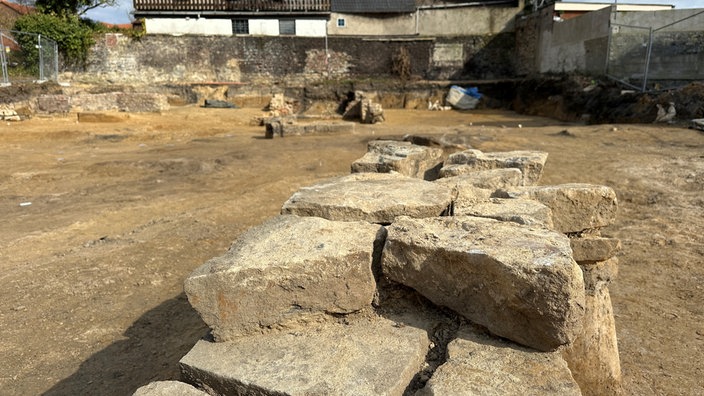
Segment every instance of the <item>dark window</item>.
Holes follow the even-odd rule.
[[[337,27],[346,27],[346,20],[343,18],[338,18],[337,21]]]
[[[283,20],[279,20],[279,34],[282,35],[295,35],[296,33],[295,24],[295,20],[291,19],[281,19]]]
[[[249,21],[246,19],[236,19],[232,21],[233,27],[233,33],[236,34],[249,34]]]

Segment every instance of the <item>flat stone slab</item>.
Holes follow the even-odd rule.
[[[523,175],[520,169],[514,168],[493,169],[485,170],[477,170],[465,165],[446,165],[440,170],[440,178],[450,178],[454,177],[462,179],[464,183],[470,184],[480,188],[495,190],[497,189],[517,186],[521,186],[523,182]]]
[[[374,172],[381,173],[397,172],[403,175],[428,180],[433,180],[437,178],[439,170],[442,166],[444,153],[442,149],[412,144],[412,142],[387,140],[377,140],[368,142],[368,152],[361,158],[352,163],[351,168],[352,173]]]
[[[156,381],[138,388],[131,396],[208,396],[208,393],[198,389],[189,384],[177,381]]]
[[[426,330],[378,317],[374,317],[364,320],[356,320],[347,325],[333,324],[319,328],[311,328],[304,331],[251,336],[224,343],[200,341],[193,348],[180,362],[183,379],[190,383],[205,384],[219,394],[238,395],[401,395],[422,366],[430,344]]]
[[[469,203],[456,202],[453,212],[455,216],[460,216],[465,215],[470,216],[490,218],[502,221],[508,221],[520,224],[538,226],[549,228],[553,228],[552,215],[550,208],[536,201],[530,200],[503,199],[499,198],[491,198],[490,201]]]
[[[486,327],[494,334],[542,351],[549,351],[571,342],[579,331],[584,310],[584,284],[580,268],[572,258],[568,238],[560,233],[542,228],[469,216],[419,219],[400,217],[387,228],[388,234],[382,257],[382,270],[390,279],[415,289],[436,304],[450,308],[474,322]]]
[[[576,184],[518,187],[496,191],[495,196],[503,198],[520,198],[537,200],[552,209],[555,229],[561,232],[570,234],[574,233],[578,234],[586,231],[595,230],[610,225],[615,221],[617,209],[617,198],[614,190],[606,186],[587,184]]]
[[[458,337],[448,344],[448,361],[439,367],[423,389],[417,392],[415,396],[471,396],[538,395],[581,395],[580,389],[571,374],[568,366],[558,352],[538,352],[463,328],[458,333]]]
[[[534,151],[517,151],[484,153],[478,150],[472,149],[450,155],[444,164],[441,174],[461,174],[470,172],[472,170],[485,170],[505,168],[518,168],[523,174],[521,185],[536,185],[540,179],[548,154],[544,152]],[[456,165],[462,165],[467,167],[467,169],[461,170]]]
[[[570,241],[573,252],[574,259],[580,264],[594,263],[607,260],[613,257],[621,250],[622,246],[620,240],[615,238],[597,237],[591,237],[582,237],[570,238]]]
[[[323,181],[318,184],[300,189],[284,204],[281,213],[303,216],[315,216],[338,221],[354,221],[359,220],[382,224],[392,223],[397,216],[406,215],[412,217],[434,217],[447,213],[453,197],[450,189],[436,184],[415,178],[405,177],[397,174],[359,173]]]
[[[376,288],[372,269],[375,244],[381,245],[384,231],[382,227],[364,222],[336,222],[314,217],[278,216],[244,233],[224,256],[212,259],[196,270],[186,279],[184,287],[190,303],[210,327],[216,339],[222,341],[267,328],[291,326],[297,322],[315,320],[316,316],[351,313],[370,307]]]

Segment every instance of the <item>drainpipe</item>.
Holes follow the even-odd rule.
[[[418,7],[416,8],[415,17],[415,35],[418,36],[419,34],[419,18],[420,8]]]

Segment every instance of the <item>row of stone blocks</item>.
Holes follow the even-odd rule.
[[[601,237],[599,230],[614,221],[617,204],[612,188],[583,184],[536,186],[547,157],[545,153],[527,152],[490,153],[468,150],[445,157],[443,150],[394,141],[370,142],[368,154],[352,165],[353,174],[300,189],[283,206],[281,215],[243,234],[224,256],[212,259],[192,273],[184,284],[190,302],[212,330],[213,339],[200,341],[180,362],[184,380],[211,394],[294,395],[405,395],[495,395],[518,394],[600,395],[620,392],[620,372],[613,317],[607,286],[616,273],[618,240]],[[202,392],[183,383],[154,383],[137,391],[142,395]],[[450,337],[436,336],[451,316],[456,325]],[[405,293],[391,293],[394,288],[407,288]],[[423,179],[444,176],[431,182]]]

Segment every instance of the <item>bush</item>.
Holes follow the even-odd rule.
[[[65,64],[81,66],[85,64],[89,50],[95,42],[94,37],[94,32],[92,24],[81,19],[75,15],[63,15],[59,16],[53,14],[33,13],[21,17],[16,21],[14,29],[20,32],[40,34],[57,42],[59,51],[63,58]],[[26,60],[38,64],[39,55],[35,36],[22,34],[17,36],[19,44],[26,55]]]

